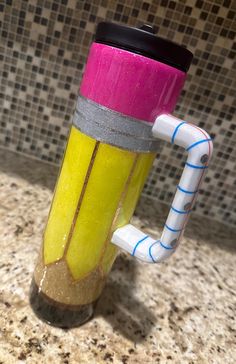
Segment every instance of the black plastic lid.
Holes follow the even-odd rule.
[[[152,27],[148,25],[143,25],[140,29],[107,22],[102,22],[98,24],[95,36],[95,40],[96,42],[105,44],[124,49],[156,60],[176,68],[185,72],[187,72],[191,63],[193,55],[190,51],[183,47],[168,40],[158,37],[155,35]]]

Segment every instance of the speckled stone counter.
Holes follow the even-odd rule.
[[[52,196],[52,191],[57,173],[57,168],[4,151],[0,151],[0,227],[1,243],[0,266],[1,277],[0,290],[0,363],[8,364],[15,363],[62,363],[66,364],[71,363],[128,363],[221,363],[236,363],[236,324],[235,320],[236,298],[236,271],[235,267],[236,249],[236,232],[220,223],[193,216],[181,245],[177,252],[168,262],[158,265],[149,265],[141,263],[123,253],[118,257],[92,320],[79,328],[68,331],[51,327],[37,319],[29,307],[28,296],[30,282]],[[155,236],[159,235],[167,210],[165,206],[142,198],[136,212],[133,222]]]

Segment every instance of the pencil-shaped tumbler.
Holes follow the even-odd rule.
[[[152,263],[162,261],[174,252],[178,245],[208,164],[212,151],[211,139],[205,131],[170,115],[174,108],[183,85],[193,55],[186,49],[171,42],[155,36],[150,26],[144,26],[140,29],[127,27],[109,23],[100,23],[97,28],[95,39],[91,47],[80,90],[69,138],[50,211],[37,264],[34,272],[31,289],[30,302],[37,315],[44,320],[56,326],[67,327],[79,326],[90,318],[120,247],[141,260]],[[188,158],[160,239],[156,240],[129,224],[139,197],[158,150],[160,139],[185,147],[188,152]]]

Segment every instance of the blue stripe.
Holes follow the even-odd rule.
[[[180,214],[187,214],[193,210],[191,210],[183,211],[175,209],[172,205],[171,208],[171,209],[176,212]]]
[[[165,246],[160,240],[160,245],[164,248],[168,250],[170,250],[174,249],[174,248],[170,246]]]
[[[137,242],[132,253],[132,256],[136,255],[135,254],[135,252],[139,244],[148,238],[149,236],[148,235],[146,236]]]
[[[172,136],[171,143],[173,144],[177,133],[180,126],[186,123],[187,122],[181,122],[175,129],[173,135]]]
[[[212,141],[212,139],[210,138],[208,139],[204,139],[194,143],[187,148],[186,147],[186,151],[188,151],[198,145],[202,143]]]
[[[165,227],[169,230],[173,232],[179,232],[183,229],[174,229],[170,228],[166,223],[165,226]]]
[[[153,257],[151,253],[151,250],[153,246],[159,243],[159,240],[155,242],[149,247],[149,255],[154,263],[156,263],[156,262]]]
[[[184,189],[178,185],[177,187],[180,191],[185,193],[188,194],[196,194],[194,193],[198,192],[198,190],[194,191],[189,191]]]
[[[185,165],[187,165],[189,167],[197,169],[205,169],[209,167],[207,166],[200,166],[191,164],[187,162]]]

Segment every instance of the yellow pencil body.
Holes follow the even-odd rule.
[[[76,128],[72,126],[61,170],[59,175],[45,232],[40,257],[34,273],[35,284],[40,288],[40,292],[53,302],[62,305],[69,305],[73,307],[89,304],[96,301],[101,293],[106,277],[109,272],[117,254],[117,247],[110,242],[113,232],[118,228],[128,223],[133,214],[137,202],[149,171],[155,157],[155,153],[138,153],[129,151],[100,142],[82,133]]]

